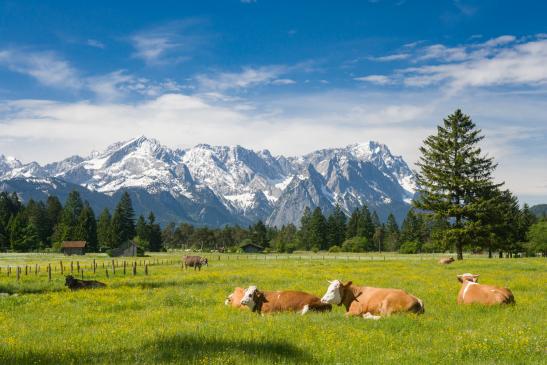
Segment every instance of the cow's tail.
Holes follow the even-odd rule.
[[[416,302],[411,306],[410,311],[417,314],[421,314],[425,313],[425,308],[422,300],[418,298],[416,298]]]
[[[330,304],[318,302],[319,303],[314,303],[309,305],[309,309],[313,311],[321,312],[330,311],[332,310],[332,305]]]

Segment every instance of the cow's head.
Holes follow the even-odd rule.
[[[326,292],[321,299],[322,304],[323,303],[341,305],[346,291],[353,282],[350,281],[344,284],[339,280],[335,280],[333,281],[329,281],[329,286]]]
[[[266,299],[263,293],[255,286],[251,286],[246,289],[240,304],[248,306],[251,310],[256,311],[260,311],[262,304],[266,302]]]
[[[201,264],[204,265],[208,266],[208,259],[206,258],[201,258],[200,261]]]
[[[65,278],[65,286],[71,287],[75,282],[76,281],[74,277],[71,275],[67,275]]]
[[[465,274],[457,275],[457,277],[458,281],[462,283],[468,282],[472,282],[477,283],[479,275],[478,274],[464,273]]]

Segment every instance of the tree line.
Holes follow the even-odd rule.
[[[5,251],[9,250],[21,252],[59,250],[62,241],[87,241],[87,251],[93,252],[104,251],[119,247],[130,240],[134,240],[144,249],[152,251],[158,251],[162,249],[162,238],[160,225],[156,223],[154,214],[150,213],[146,221],[141,214],[135,223],[135,215],[129,194],[125,192],[120,199],[112,214],[105,208],[98,218],[88,202],[82,200],[80,194],[76,191],[71,191],[68,196],[64,206],[56,196],[49,196],[45,202],[30,199],[26,205],[22,203],[16,193],[0,192],[0,250]]]

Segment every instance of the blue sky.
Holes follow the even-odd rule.
[[[113,1],[0,1],[0,153],[15,156],[23,161],[51,162],[75,153],[84,155],[118,140],[145,134],[173,147],[206,143],[270,149],[274,153],[291,155],[373,139],[386,144],[412,164],[417,160],[420,143],[453,109],[460,108],[470,114],[486,135],[484,149],[499,161],[497,176],[525,202],[547,202],[547,3],[542,1],[305,1],[157,1],[153,3]]]

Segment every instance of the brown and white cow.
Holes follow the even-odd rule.
[[[458,280],[462,283],[457,299],[457,304],[474,304],[474,303],[486,305],[508,304],[515,303],[515,300],[513,294],[510,289],[488,285],[478,284],[478,274],[465,273],[461,275],[457,275]]]
[[[305,292],[297,291],[284,291],[262,292],[255,286],[250,286],[245,291],[241,304],[249,307],[253,312],[266,313],[289,311],[299,312],[303,315],[309,311],[315,311],[320,312],[333,310],[331,304],[322,303],[319,297]]]
[[[379,319],[383,316],[387,316],[397,312],[408,312],[420,314],[424,313],[424,306],[422,301],[416,297],[400,289],[380,288],[361,286],[356,286],[350,281],[345,284],[338,280],[329,281],[330,285],[321,300],[324,303],[344,305],[346,309],[346,316],[362,316],[366,319]]]
[[[245,293],[245,289],[240,287],[236,287],[233,292],[229,295],[228,296],[225,301],[225,305],[230,306],[236,308],[248,308],[247,306],[242,304],[241,301],[242,300]]]
[[[448,257],[450,258],[442,258],[439,260],[439,264],[443,264],[446,265],[450,264],[455,261],[453,257]]]

